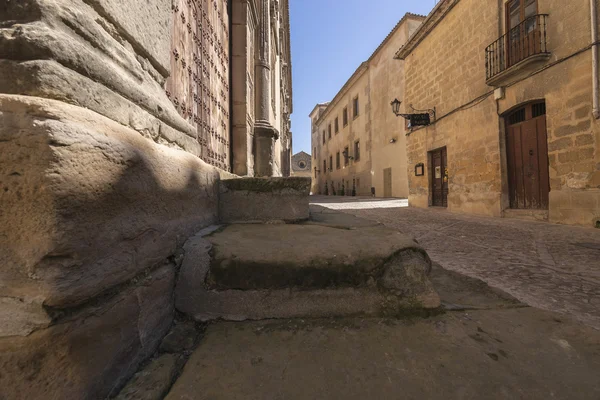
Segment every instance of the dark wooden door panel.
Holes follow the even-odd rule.
[[[432,173],[431,182],[432,206],[443,207],[447,207],[448,184],[447,169],[447,155],[446,148],[442,148],[431,152],[431,175]]]
[[[507,118],[507,138],[506,143],[510,207],[520,209],[547,209],[549,201],[549,179],[546,123],[545,114],[533,118],[530,104],[526,108],[525,118],[518,122],[510,125]]]

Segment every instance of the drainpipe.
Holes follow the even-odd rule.
[[[599,87],[598,64],[598,36],[597,13],[597,7],[596,0],[590,0],[591,18],[592,51],[593,85],[593,115],[595,119],[600,119],[600,109],[599,104],[600,100]]]

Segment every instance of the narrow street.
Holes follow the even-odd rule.
[[[442,209],[420,209],[407,207],[407,200],[312,196],[310,204],[316,204],[379,222],[413,236],[428,252],[433,261],[448,269],[485,281],[491,286],[502,289],[528,305],[569,315],[590,326],[600,330],[600,230],[595,229],[511,219],[481,217],[451,213]]]

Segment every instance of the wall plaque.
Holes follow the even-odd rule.
[[[415,176],[424,176],[424,165],[423,163],[419,163],[415,165]]]

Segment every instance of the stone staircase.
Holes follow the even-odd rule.
[[[363,316],[400,316],[439,308],[440,301],[427,276],[431,269],[431,262],[425,251],[410,237],[375,223],[318,207],[309,211],[308,196],[310,180],[306,178],[242,178],[222,181],[220,204],[222,225],[204,230],[188,240],[184,247],[185,254],[176,288],[176,308],[198,321],[220,319],[237,321],[251,319]]]

